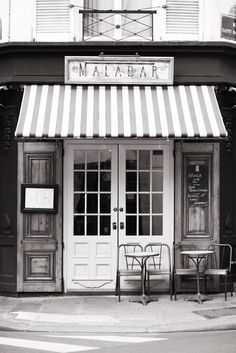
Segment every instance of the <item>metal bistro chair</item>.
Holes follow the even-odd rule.
[[[145,246],[144,250],[147,251],[153,251],[159,254],[158,256],[152,256],[149,260],[147,264],[146,274],[147,278],[148,290],[148,294],[150,294],[150,277],[153,276],[169,276],[169,291],[171,301],[172,299],[172,275],[171,262],[170,249],[168,245],[164,243],[150,243]]]
[[[207,277],[214,276],[224,276],[225,280],[224,282],[225,300],[227,300],[227,289],[228,277],[230,278],[231,292],[231,297],[233,294],[233,287],[231,273],[232,253],[232,249],[231,245],[227,244],[213,244],[208,247],[208,250],[212,250],[215,252],[212,254],[208,255],[207,261],[206,264],[206,269],[204,273],[205,292],[207,293]]]
[[[197,250],[197,246],[194,244],[185,244],[179,243],[174,245],[173,249],[174,269],[173,267],[174,288],[174,297],[176,301],[177,299],[177,280],[178,276],[196,276],[197,272],[196,267],[190,267],[190,261],[191,261],[187,255],[181,255],[181,251]]]
[[[129,258],[124,255],[127,253],[135,252],[139,251],[143,251],[143,247],[138,243],[128,243],[124,244],[120,244],[118,247],[117,262],[117,279],[116,292],[118,295],[118,299],[120,303],[121,287],[121,277],[124,276],[129,276],[127,277],[136,276],[140,276],[141,278],[141,270],[140,266],[137,261],[136,262],[134,258]]]

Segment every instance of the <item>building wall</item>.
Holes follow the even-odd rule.
[[[78,8],[74,7],[70,8],[70,17],[67,30],[63,29],[61,33],[53,33],[53,30],[47,33],[37,33],[36,29],[35,10],[35,0],[24,0],[24,6],[22,6],[22,2],[18,0],[1,0],[0,17],[2,20],[2,38],[0,41],[6,42],[7,41],[60,41],[81,41],[81,16],[78,15]],[[158,24],[157,28],[158,32],[155,39],[163,41],[168,40],[192,40],[215,41],[221,40],[220,36],[221,20],[222,13],[228,15],[233,6],[236,5],[235,0],[199,0],[200,17],[199,18],[199,37],[191,36],[165,35],[165,29],[158,26],[161,22],[165,27],[165,21],[166,9],[158,9],[157,20]],[[82,1],[76,0],[70,3],[75,4],[81,5]],[[165,1],[160,2],[165,4]]]

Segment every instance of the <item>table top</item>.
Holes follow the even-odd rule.
[[[159,253],[152,251],[136,251],[138,252],[134,252],[126,253],[125,256],[128,257],[138,257],[140,258],[145,257],[158,256],[159,254]]]
[[[184,255],[195,256],[197,256],[206,255],[211,254],[215,252],[212,250],[188,250],[184,251],[179,252]]]

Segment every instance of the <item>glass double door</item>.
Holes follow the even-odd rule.
[[[64,205],[65,225],[64,229],[66,244],[66,291],[115,290],[117,263],[117,247],[120,243],[133,242],[138,242],[142,245],[156,241],[171,242],[172,227],[169,222],[173,222],[170,201],[171,186],[170,173],[170,144],[150,145],[94,145],[79,145],[75,143],[67,143],[65,147],[65,200]]]

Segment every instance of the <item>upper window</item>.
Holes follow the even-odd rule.
[[[140,0],[84,0],[83,23],[83,34],[84,40],[100,40],[98,39],[107,40],[152,40],[153,15],[155,11],[153,11],[152,6],[153,0],[148,0],[146,1]]]

